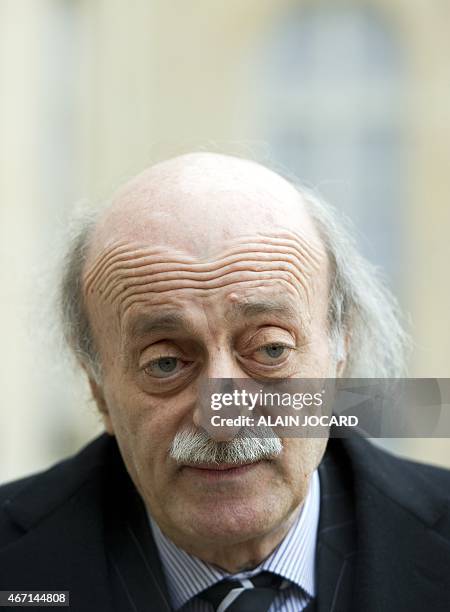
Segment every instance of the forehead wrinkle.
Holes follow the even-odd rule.
[[[172,260],[145,255],[137,256],[132,260],[127,260],[123,265],[118,262],[108,272],[99,287],[99,291],[105,300],[114,299],[116,292],[129,287],[121,284],[133,281],[133,286],[145,285],[149,282],[155,282],[163,280],[185,279],[212,280],[231,271],[245,270],[248,265],[255,271],[269,267],[265,264],[282,266],[291,264],[295,269],[297,261],[296,255],[290,249],[282,250],[277,248],[264,254],[260,251],[247,251],[233,254],[224,257],[221,261],[217,260],[209,263],[195,263],[191,264],[184,262],[180,259]],[[308,276],[312,267],[306,264],[303,268],[303,275]]]
[[[275,234],[258,234],[246,237],[241,236],[227,242],[228,249],[219,251],[213,260],[200,260],[160,245],[149,248],[146,244],[120,241],[110,245],[92,265],[85,277],[85,288],[91,294],[96,294],[104,303],[106,297],[112,304],[117,303],[119,319],[124,316],[133,305],[148,301],[147,292],[156,296],[183,289],[192,290],[198,295],[209,295],[234,283],[244,284],[248,287],[267,286],[267,282],[275,280],[284,284],[288,290],[305,301],[308,310],[311,302],[309,294],[313,287],[313,282],[322,275],[317,275],[327,258],[322,246],[301,236],[298,232],[285,231]],[[236,261],[237,267],[256,266],[255,270],[236,270]],[[258,259],[245,262],[248,255]],[[219,274],[225,270],[227,275]],[[248,278],[242,279],[243,273]]]
[[[256,274],[268,274],[289,273],[294,277],[304,292],[309,293],[308,282],[311,276],[310,272],[303,271],[303,274],[299,272],[295,263],[289,256],[284,259],[278,259],[270,258],[267,262],[255,259],[237,261],[224,265],[219,269],[204,272],[188,270],[180,270],[178,266],[174,269],[166,269],[162,271],[154,271],[146,270],[144,274],[137,275],[133,271],[129,274],[121,273],[111,282],[109,288],[103,291],[103,299],[112,303],[117,300],[124,301],[129,295],[151,291],[162,291],[168,288],[174,288],[178,285],[182,287],[188,287],[191,282],[193,288],[202,283],[207,287],[212,288],[223,286],[224,281],[229,281],[229,277],[241,274],[251,275]]]
[[[292,285],[296,290],[300,297],[305,297],[309,306],[308,292],[301,283],[302,292],[293,280],[293,274],[289,271],[279,270],[271,271],[263,271],[247,272],[248,278],[242,279],[241,272],[232,272],[221,277],[215,282],[207,283],[203,280],[196,281],[195,279],[177,279],[176,282],[172,281],[158,281],[151,283],[151,287],[144,285],[140,285],[138,289],[129,290],[124,294],[119,295],[116,300],[120,311],[124,312],[129,306],[131,300],[140,295],[151,293],[164,293],[181,290],[204,291],[220,290],[230,286],[246,282],[250,280],[284,281]]]
[[[253,242],[241,244],[230,249],[218,258],[205,262],[171,253],[168,261],[167,250],[162,247],[149,249],[138,245],[131,245],[126,253],[122,245],[119,246],[120,251],[112,256],[108,263],[106,255],[101,258],[86,277],[86,290],[92,289],[92,285],[96,283],[98,292],[105,300],[124,289],[127,290],[132,283],[135,287],[157,281],[178,278],[195,278],[207,281],[219,276],[221,268],[226,272],[226,265],[245,260],[246,256],[251,255],[259,259],[247,261],[248,265],[264,268],[264,261],[281,266],[292,264],[292,271],[301,285],[304,281],[303,276],[307,278],[319,268],[324,259],[323,252],[315,250],[312,257],[302,242],[270,237],[270,241],[264,235],[264,242],[257,241],[252,237]],[[285,258],[273,260],[275,254]]]
[[[102,293],[101,287],[107,282],[109,276],[117,271],[126,270],[135,267],[143,267],[147,262],[136,263],[140,259],[151,259],[153,264],[162,264],[167,263],[167,248],[162,247],[150,249],[144,245],[137,243],[135,245],[122,241],[106,248],[98,258],[84,274],[84,281],[85,291],[88,292],[96,282],[99,286],[99,292]],[[185,256],[181,256],[171,255],[173,263],[185,264],[189,259]],[[130,254],[135,254],[135,258],[130,260]],[[145,253],[140,255],[141,250]],[[196,261],[191,259],[192,263]]]
[[[92,264],[85,266],[84,277],[84,284],[86,292],[89,291],[90,287],[104,271],[106,266],[110,266],[120,259],[121,255],[129,250],[129,246],[127,247],[126,241],[120,241],[107,246],[101,252],[97,257]]]
[[[231,255],[235,252],[240,252],[244,248],[250,250],[253,246],[256,252],[270,252],[279,248],[297,252],[298,256],[308,262],[314,267],[319,267],[324,255],[323,245],[315,239],[311,240],[311,236],[306,236],[300,231],[292,231],[281,228],[274,234],[257,233],[256,235],[245,235],[227,240],[225,252]],[[153,263],[163,263],[167,257],[167,246],[161,245],[156,248],[150,248],[144,243],[134,241],[128,242],[123,239],[114,242],[103,249],[91,265],[86,266],[87,270],[84,274],[84,283],[87,290],[100,278],[107,277],[110,271],[125,269],[137,264],[129,256],[134,254],[138,257],[155,257],[160,254],[161,259],[155,259]],[[172,250],[171,259],[182,264],[197,266],[208,265],[223,258],[223,249],[209,257],[197,258]],[[92,252],[87,258],[92,260]],[[147,262],[143,261],[142,266]]]
[[[159,291],[152,290],[152,300],[157,295],[161,295],[175,291],[185,290],[194,291],[196,295],[201,299],[205,299],[221,290],[232,286],[243,285],[247,288],[252,289],[256,288],[267,289],[268,287],[267,281],[275,281],[280,282],[286,285],[286,290],[297,297],[301,297],[298,288],[292,281],[291,275],[285,275],[284,279],[280,275],[277,279],[270,275],[266,277],[265,282],[261,278],[262,274],[257,274],[257,279],[249,279],[237,281],[233,280],[218,287],[212,288],[205,288],[204,283],[200,284],[200,286],[194,287],[190,284],[173,288],[166,288]],[[129,309],[140,304],[145,304],[149,302],[149,297],[144,295],[144,291],[139,294],[128,296],[127,300],[119,303],[120,316],[125,317]],[[309,301],[307,300],[307,306],[309,309]]]
[[[128,251],[137,253],[144,251],[164,255],[168,249],[190,262],[199,264],[211,262],[222,258],[224,251],[232,254],[244,248],[256,247],[255,249],[264,251],[274,246],[289,247],[297,250],[298,254],[319,264],[325,254],[323,244],[315,238],[299,230],[293,231],[279,228],[276,232],[258,232],[249,235],[243,234],[239,236],[228,238],[224,243],[223,247],[207,255],[201,256],[175,249],[169,244],[149,248],[148,243],[134,239],[127,241],[123,238],[101,249],[97,261],[91,255],[88,259],[94,259],[89,268],[97,268],[110,253],[114,257],[116,251],[120,254],[124,252],[123,247],[129,244]],[[101,266],[100,271],[105,267]],[[151,233],[149,227],[148,234]]]

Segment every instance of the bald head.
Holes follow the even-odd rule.
[[[90,257],[94,259],[102,250],[115,243],[129,240],[169,246],[175,250],[197,257],[204,258],[216,252],[224,243],[243,236],[282,232],[287,229],[301,232],[317,240],[317,235],[298,191],[281,176],[254,162],[234,157],[209,153],[194,153],[174,158],[152,166],[124,185],[115,195],[110,206],[99,219],[91,245]]]

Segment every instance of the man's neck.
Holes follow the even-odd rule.
[[[293,510],[283,522],[271,531],[263,535],[241,542],[228,545],[222,543],[218,546],[216,542],[207,541],[203,542],[181,541],[174,537],[169,536],[174,544],[189,554],[228,573],[232,574],[253,569],[262,563],[275,549],[283,540],[293,525],[302,509],[302,504]]]
[[[205,547],[197,553],[191,553],[206,562],[216,566],[226,572],[232,574],[253,569],[262,563],[275,549],[280,544],[287,534],[296,520],[302,507],[297,507],[287,518],[284,522],[275,529],[261,537],[260,537],[228,547],[222,547],[215,550],[209,546]]]

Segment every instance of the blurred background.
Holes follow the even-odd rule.
[[[157,0],[0,0],[0,339],[0,483],[37,470],[75,451],[102,429],[81,375],[76,374],[55,340],[52,296],[63,231],[74,205],[81,200],[93,204],[107,197],[122,181],[160,159],[191,150],[213,150],[249,157],[282,169],[315,188],[355,222],[362,252],[385,271],[387,280],[411,320],[414,346],[411,362],[411,377],[449,377],[450,349],[450,288],[448,272],[450,257],[450,3],[445,0],[229,0],[192,0],[188,2]],[[424,461],[450,466],[450,442],[445,439],[387,440],[394,451]]]

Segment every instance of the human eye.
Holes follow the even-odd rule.
[[[146,365],[144,369],[147,374],[155,378],[167,378],[177,374],[185,367],[185,363],[180,358],[172,356],[161,356],[156,359],[152,360]]]
[[[263,365],[277,365],[284,362],[289,356],[289,355],[294,348],[285,344],[273,342],[275,343],[266,344],[260,347],[254,352],[254,360]]]

